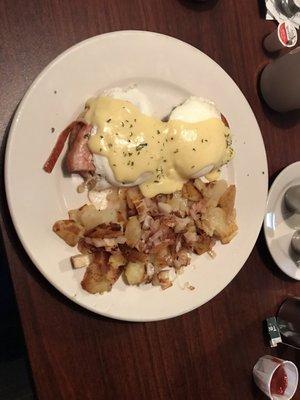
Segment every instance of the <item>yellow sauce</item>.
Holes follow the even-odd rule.
[[[136,181],[143,173],[150,175],[149,179],[139,186],[145,197],[152,197],[160,193],[171,193],[182,188],[183,183],[209,165],[214,165],[213,171],[206,177],[210,179],[216,179],[217,170],[231,158],[233,152],[230,146],[230,132],[221,119],[213,118],[197,123],[188,123],[176,120],[165,122],[143,114],[130,102],[107,97],[91,98],[87,103],[87,110],[84,116],[85,122],[97,127],[96,133],[90,136],[88,143],[91,152],[107,157],[116,180],[123,183],[130,183]]]

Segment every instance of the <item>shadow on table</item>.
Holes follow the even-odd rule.
[[[197,11],[204,11],[208,10],[212,8],[217,4],[218,0],[207,0],[201,1],[185,0],[178,0],[179,4],[180,3],[187,8]]]

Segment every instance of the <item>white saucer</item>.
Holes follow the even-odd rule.
[[[300,184],[300,162],[297,162],[285,168],[277,177],[273,183],[269,192],[266,213],[264,221],[264,232],[267,244],[271,254],[275,262],[282,271],[293,279],[300,280],[300,270],[295,261],[295,256],[291,250],[290,244],[292,236],[296,229],[300,229],[300,215],[293,215],[286,209],[284,199],[284,194],[289,187]]]

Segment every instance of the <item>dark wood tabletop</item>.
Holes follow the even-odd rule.
[[[207,304],[185,315],[166,321],[147,323],[126,323],[98,316],[74,304],[54,289],[41,275],[25,253],[14,231],[6,205],[4,189],[2,184],[2,206],[1,229],[22,323],[38,399],[195,399],[264,399],[252,380],[252,368],[259,357],[265,354],[273,354],[300,364],[300,352],[282,347],[271,349],[263,336],[263,320],[275,313],[282,300],[288,295],[300,295],[300,283],[289,279],[276,267],[269,254],[262,234],[243,268],[228,287]],[[53,58],[72,45],[82,40],[105,32],[128,29],[150,30],[173,36],[189,43],[205,52],[224,68],[240,87],[252,107],[262,131],[268,158],[270,181],[287,165],[300,159],[299,113],[281,115],[271,111],[261,102],[257,92],[257,79],[262,67],[271,60],[264,52],[261,45],[263,37],[277,26],[264,18],[258,1],[212,0],[200,5],[174,0],[0,0],[0,23],[0,123],[3,155],[10,124],[17,105],[35,77]],[[294,398],[300,399],[299,392]]]

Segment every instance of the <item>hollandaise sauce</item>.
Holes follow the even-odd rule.
[[[233,152],[230,146],[230,131],[219,118],[213,118],[196,123],[189,123],[178,120],[173,120],[166,122],[143,114],[130,102],[108,97],[100,97],[91,99],[87,102],[84,117],[85,122],[95,127],[89,139],[88,144],[91,152],[106,157],[117,181],[123,184],[133,182],[143,175],[150,177],[139,186],[145,197],[152,197],[160,193],[171,193],[182,188],[183,183],[190,178],[198,175],[207,168],[207,178],[215,179],[217,170],[231,158]]]

